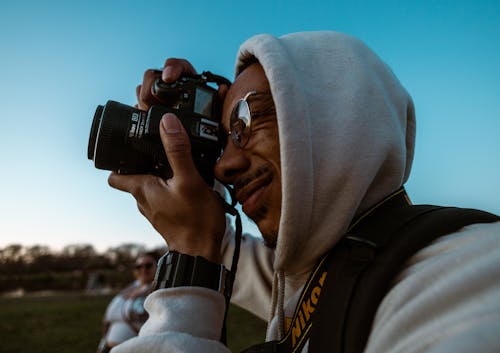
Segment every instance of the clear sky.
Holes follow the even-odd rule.
[[[135,88],[146,68],[161,68],[166,57],[187,57],[196,68],[232,77],[235,54],[240,44],[254,34],[267,33],[277,35],[306,30],[337,30],[359,37],[378,53],[391,67],[414,98],[417,114],[417,143],[414,167],[407,188],[414,202],[475,207],[500,214],[500,1],[439,1],[365,1],[351,0],[339,1],[297,0],[209,1],[169,0],[159,1],[4,1],[0,7],[0,94],[1,109],[0,166],[0,247],[13,243],[28,245],[40,244],[58,248],[67,244],[91,243],[100,250],[127,242],[141,243],[148,247],[162,244],[161,238],[140,214],[132,197],[107,186],[108,172],[98,171],[86,157],[89,130],[96,106],[110,99],[135,104]]]

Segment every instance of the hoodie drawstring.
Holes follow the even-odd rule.
[[[284,336],[285,330],[284,297],[285,299],[285,276],[283,271],[278,271],[274,273],[272,291],[272,301],[269,320],[268,321],[266,336],[266,340],[273,340],[271,327],[271,322],[275,315],[279,321],[277,322],[278,328],[278,339],[280,339]]]
[[[279,339],[283,339],[285,332],[285,318],[284,309],[285,287],[285,276],[283,271],[278,271],[278,301],[277,305],[278,323],[278,331]]]
[[[272,288],[272,293],[271,298],[272,296],[271,309],[269,315],[268,323],[266,333],[266,341],[272,340],[270,326],[271,328],[271,322],[274,316],[276,311],[277,300],[277,296],[278,290],[277,292],[278,282],[278,276],[276,272],[274,274]]]

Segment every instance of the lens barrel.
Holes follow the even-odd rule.
[[[96,168],[116,171],[122,173],[146,173],[155,172],[161,165],[166,163],[166,157],[158,161],[158,151],[163,151],[158,129],[156,127],[161,117],[157,117],[153,122],[147,112],[115,101],[108,101],[105,105],[97,107],[89,139],[88,157],[93,160]]]

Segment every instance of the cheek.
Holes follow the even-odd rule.
[[[277,129],[271,129],[265,133],[254,133],[254,141],[250,140],[252,143],[254,151],[262,157],[271,162],[279,169],[281,169],[280,164],[280,147],[278,134]]]

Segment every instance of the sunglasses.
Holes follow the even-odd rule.
[[[141,270],[139,269],[143,268],[147,270],[153,268],[154,264],[152,262],[149,262],[141,264],[136,264],[134,267],[135,270]]]
[[[250,138],[252,131],[251,124],[252,120],[251,115],[251,111],[249,105],[247,101],[250,96],[258,93],[255,91],[250,91],[241,99],[237,102],[232,111],[230,116],[229,129],[229,135],[234,145],[239,148],[244,148],[248,142]]]

